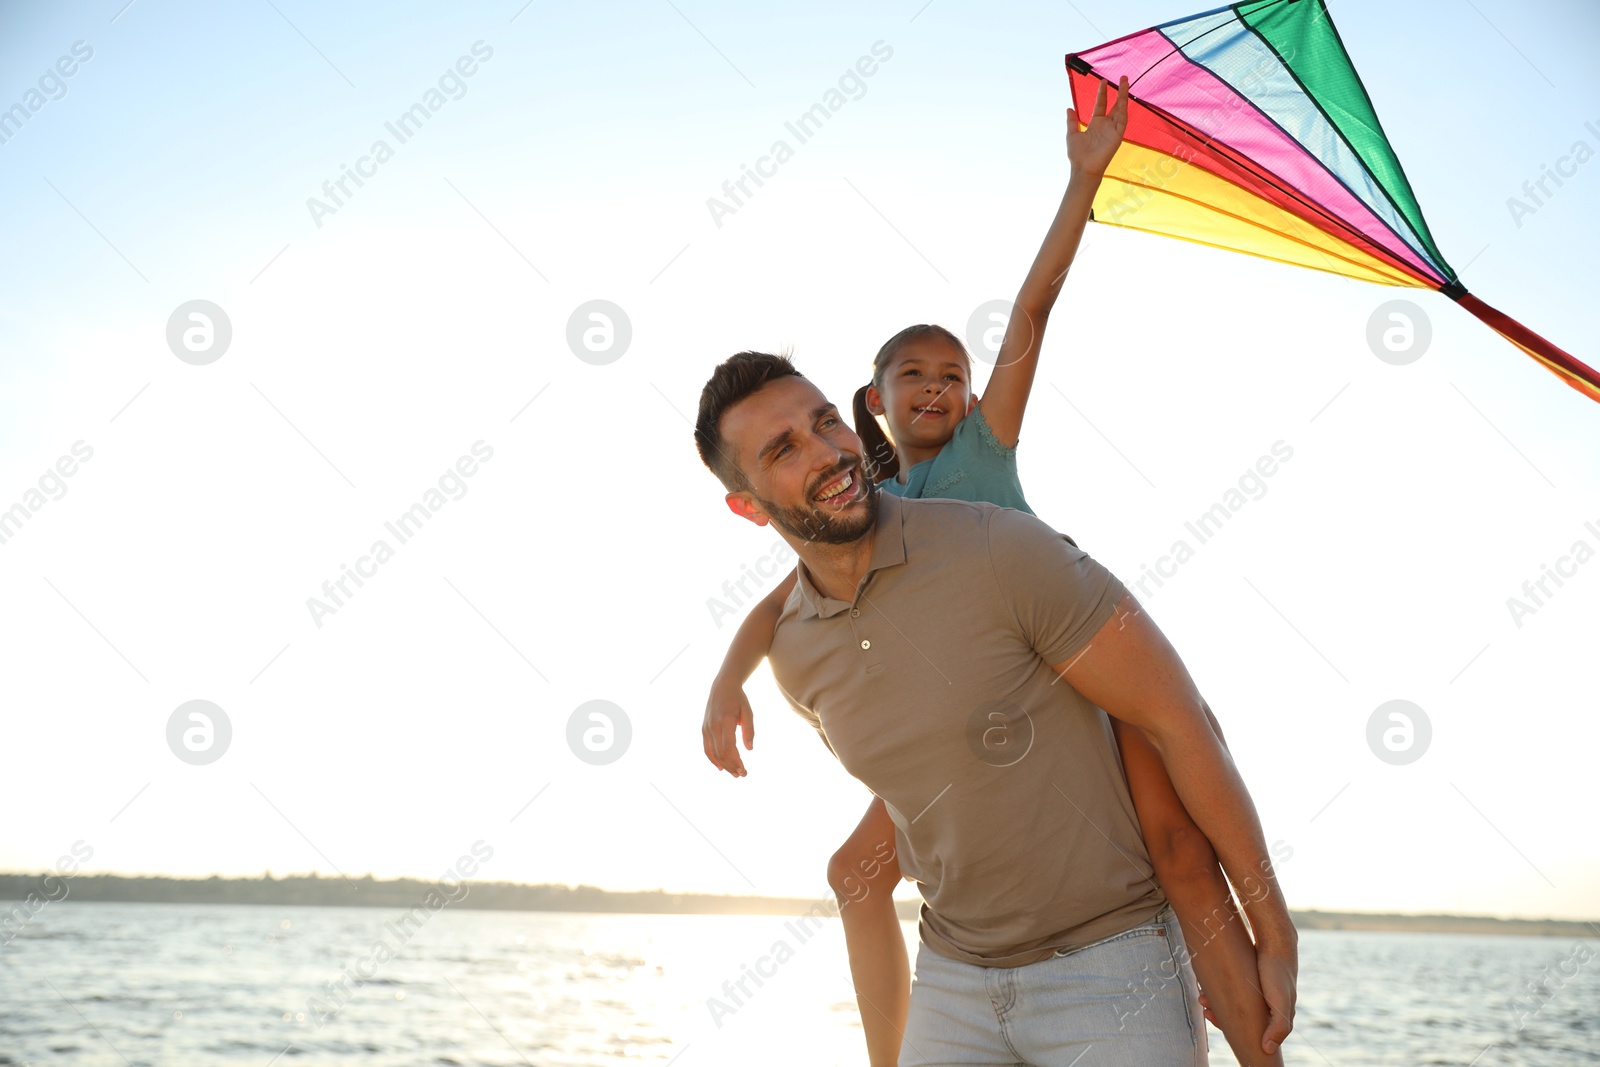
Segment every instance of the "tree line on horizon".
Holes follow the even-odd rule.
[[[135,903],[388,907],[410,908],[423,900],[443,883],[415,878],[380,880],[369,874],[356,878],[309,873],[275,876],[269,870],[259,876],[194,878],[110,874],[0,873],[0,918],[13,909],[6,904],[24,900]],[[465,881],[468,893],[448,906],[455,909],[593,913],[724,915],[796,915],[823,900],[670,892],[664,890],[616,891],[585,885]],[[1304,910],[1290,913],[1301,930],[1329,930],[1590,937],[1600,934],[1600,922],[1540,919],[1505,919],[1483,916],[1382,914]],[[905,899],[895,901],[902,920],[918,919],[919,901]]]
[[[31,894],[49,901],[73,900],[84,902],[296,905],[301,906],[410,906],[420,902],[439,882],[413,878],[378,880],[370,874],[355,878],[310,873],[275,876],[268,870],[259,876],[191,878],[140,875],[0,873],[0,900],[26,900]],[[729,913],[788,914],[796,907],[795,899],[670,893],[660,890],[612,892],[595,886],[466,881],[467,895],[449,906],[463,909],[603,912],[647,912],[709,914]]]

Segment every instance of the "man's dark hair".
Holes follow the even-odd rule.
[[[745,351],[731,356],[717,367],[702,390],[695,429],[695,441],[701,459],[730,492],[748,488],[748,482],[724,443],[720,427],[721,418],[733,406],[753,394],[769,382],[790,376],[804,378],[787,356]]]

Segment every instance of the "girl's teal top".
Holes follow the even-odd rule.
[[[1025,499],[1018,476],[1015,447],[1007,448],[999,442],[979,407],[959,421],[951,439],[934,458],[921,462],[902,472],[906,479],[903,485],[896,478],[878,482],[878,487],[897,496],[908,498],[944,498],[975,502],[986,502],[1034,514]]]

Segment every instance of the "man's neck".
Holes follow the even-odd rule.
[[[850,602],[854,600],[856,591],[870,564],[878,523],[861,537],[848,544],[829,544],[814,542],[803,542],[794,546],[817,592],[828,598]]]

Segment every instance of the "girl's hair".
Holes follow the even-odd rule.
[[[875,483],[884,479],[897,477],[900,469],[899,457],[893,445],[885,435],[877,419],[868,408],[866,396],[867,386],[863,386],[854,394],[853,409],[855,428],[865,447],[863,461],[869,479]],[[905,328],[890,338],[880,349],[874,358],[871,384],[881,390],[884,374],[896,354],[907,342],[932,338],[943,340],[962,355],[970,367],[970,357],[961,341],[947,329],[939,325],[919,324]]]

